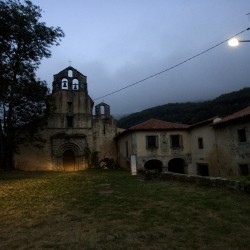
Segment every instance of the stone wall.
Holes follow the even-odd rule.
[[[220,187],[242,191],[247,193],[250,194],[250,183],[245,183],[238,181],[234,181],[226,178],[216,177],[207,177],[194,175],[178,174],[169,172],[161,173],[160,174],[152,171],[143,171],[143,175],[145,180],[150,180],[154,178],[155,178],[166,181],[169,180],[173,180],[192,183],[203,186]]]

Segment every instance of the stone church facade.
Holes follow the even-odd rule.
[[[87,77],[72,67],[71,66],[54,75],[53,88],[51,96],[54,101],[54,108],[49,117],[47,122],[47,126],[41,129],[40,133],[45,142],[44,147],[38,148],[30,145],[22,146],[19,153],[15,158],[16,169],[25,170],[36,170],[73,171],[82,170],[90,167],[90,156],[98,152],[99,160],[108,157],[115,160],[116,154],[116,150],[114,138],[117,132],[116,122],[110,114],[110,106],[103,102],[95,106],[95,113],[93,116],[94,103],[88,93]]]

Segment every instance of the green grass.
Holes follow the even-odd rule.
[[[240,192],[218,188],[200,187],[187,183],[155,180],[149,181],[143,181],[136,176],[131,176],[129,172],[121,170],[88,170],[80,172],[0,172],[0,211],[1,215],[0,232],[0,249],[158,249],[233,249],[250,249],[250,196]]]
[[[235,177],[231,177],[231,180],[234,181],[238,181],[242,183],[250,184],[250,176],[237,176]]]

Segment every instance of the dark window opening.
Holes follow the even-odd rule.
[[[148,136],[146,137],[147,143],[147,148],[149,149],[153,149],[158,148],[158,137],[156,136]]]
[[[239,142],[246,142],[247,141],[246,138],[246,131],[244,127],[243,129],[239,129],[238,132],[238,138]]]
[[[128,141],[127,140],[125,145],[126,149],[126,157],[130,156],[129,155],[128,145]]]
[[[208,165],[206,164],[197,164],[197,175],[204,176],[209,176]]]
[[[182,146],[181,137],[180,135],[171,135],[171,147],[174,148],[180,148]]]
[[[249,171],[248,164],[239,164],[239,175],[242,176],[248,176],[249,175]]]
[[[201,138],[198,138],[198,147],[199,149],[203,149],[204,147],[203,142],[203,138],[199,137]]]
[[[103,127],[103,134],[106,134],[106,124],[104,122]]]
[[[73,128],[73,116],[68,116],[67,119],[67,127],[69,128]]]
[[[73,112],[73,107],[72,102],[68,102],[68,112],[71,113]]]

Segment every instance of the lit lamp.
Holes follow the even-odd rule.
[[[228,43],[229,46],[234,46],[232,47],[237,46],[238,46],[240,42],[250,42],[250,40],[238,40],[237,38],[233,38],[229,40]]]

